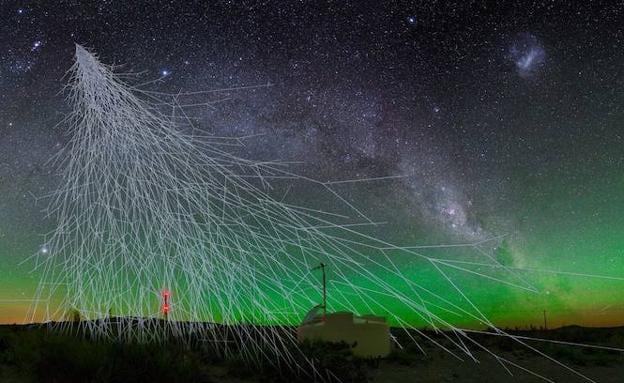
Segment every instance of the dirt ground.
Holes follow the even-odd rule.
[[[519,356],[508,353],[499,353],[499,355],[517,364],[519,368],[507,365],[508,371],[493,357],[484,353],[476,355],[478,362],[470,360],[459,361],[449,355],[442,357],[437,355],[423,362],[413,364],[408,366],[386,361],[382,362],[379,368],[371,371],[373,383],[463,382],[486,383],[524,383],[546,381],[563,382],[567,383],[576,382],[587,382],[620,383],[624,382],[624,358],[604,366],[592,365],[580,365],[563,360],[563,364],[576,371],[579,375],[540,356]],[[531,371],[523,371],[521,368]]]
[[[390,356],[376,364],[355,358],[334,344],[322,344],[308,350],[319,363],[325,358],[327,367],[343,374],[345,383],[369,382],[384,383],[472,382],[476,383],[583,382],[624,383],[624,332],[624,328],[586,328],[573,326],[554,330],[518,332],[518,336],[533,340],[520,343],[507,338],[486,334],[473,337],[474,342],[470,348],[473,358],[447,341],[450,334],[429,332],[426,337],[436,340],[436,344],[401,340],[402,348],[394,348]],[[192,348],[172,343],[167,346],[148,344],[132,344],[89,341],[78,336],[49,332],[44,327],[21,326],[0,326],[0,383],[49,382],[53,383],[122,381],[127,382],[165,382],[255,383],[277,381],[292,383],[308,381],[306,377],[287,374],[271,365],[264,371],[230,360],[223,360],[200,347]],[[538,349],[554,361],[535,353]],[[456,357],[441,348],[455,352]],[[101,373],[108,374],[109,378],[102,378]]]

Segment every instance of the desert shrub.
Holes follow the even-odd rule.
[[[386,360],[390,362],[395,363],[406,366],[410,366],[425,362],[429,357],[425,355],[419,346],[413,342],[408,343],[404,344],[403,348],[394,348],[386,359]]]
[[[365,360],[354,356],[352,350],[351,346],[344,342],[305,341],[301,346],[302,353],[314,363],[316,368],[321,374],[326,373],[330,380],[334,377],[338,380],[344,382],[367,382],[368,376]]]
[[[40,349],[40,357],[37,361],[35,370],[39,380],[45,382],[53,382],[57,381],[61,382],[89,382],[93,381],[99,376],[107,355],[107,350],[105,346],[100,344],[92,344],[82,339],[74,337],[61,335],[54,335],[46,338],[42,343]]]
[[[405,344],[402,348],[397,347],[393,349],[386,359],[390,362],[396,363],[401,365],[408,366],[413,365],[419,362],[422,358],[423,353],[413,342]]]
[[[6,333],[0,334],[0,365],[12,365],[15,361],[15,354],[14,349],[15,339],[15,335],[10,333]]]
[[[514,339],[504,336],[502,337],[498,337],[496,344],[497,347],[502,351],[507,352],[511,352],[520,347],[524,347]]]
[[[388,361],[402,365],[406,366],[410,366],[417,363],[418,359],[417,356],[411,353],[410,353],[403,349],[396,349],[391,352],[387,359]]]
[[[231,376],[239,378],[248,378],[256,374],[259,367],[248,361],[239,357],[231,357],[226,360],[226,365],[228,373]]]
[[[115,343],[111,349],[111,352],[107,361],[110,367],[107,372],[108,377],[107,381],[114,382],[203,382],[209,382],[208,376],[198,354],[178,344],[139,344],[135,343],[125,344]]]
[[[32,372],[41,359],[41,354],[43,339],[43,331],[40,329],[32,329],[30,330],[18,330],[14,331],[10,339],[12,339],[12,343],[11,347],[13,355],[13,363],[18,370]]]
[[[165,344],[133,343],[121,343],[91,339],[77,331],[59,333],[43,328],[29,328],[21,327],[15,331],[4,327],[0,333],[0,363],[2,371],[9,371],[12,376],[19,376],[18,381],[59,382],[65,383],[134,382],[172,382],[205,383],[210,381],[210,367],[218,366],[234,378],[254,378],[267,383],[289,383],[317,381],[366,382],[368,378],[367,360],[355,357],[352,352],[352,346],[345,343],[317,342],[306,342],[300,345],[293,344],[286,352],[293,356],[291,360],[281,362],[267,349],[264,360],[252,362],[239,358],[224,358],[220,352],[199,342],[191,346],[171,340]]]
[[[353,356],[351,345],[344,342],[304,341],[300,346],[293,346],[290,352],[293,357],[288,363],[282,365],[267,361],[260,366],[258,374],[261,383],[288,383],[318,381],[347,383],[352,382],[368,382],[367,360]]]

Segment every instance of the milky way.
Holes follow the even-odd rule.
[[[153,81],[151,90],[172,93],[245,86],[256,87],[210,95],[211,106],[190,106],[199,133],[257,137],[247,143],[243,153],[253,159],[292,161],[298,172],[326,181],[388,175],[407,176],[399,180],[363,187],[339,186],[347,199],[384,224],[376,227],[375,234],[402,244],[460,242],[506,233],[510,265],[616,274],[624,270],[621,251],[624,201],[622,194],[624,94],[621,70],[624,54],[620,4],[535,4],[529,11],[523,1],[493,7],[458,3],[439,5],[293,3],[270,6],[216,2],[210,5],[139,1],[120,4],[51,4],[3,2],[0,18],[5,28],[0,36],[0,270],[8,278],[0,299],[28,296],[35,287],[31,264],[18,264],[43,246],[44,234],[53,226],[42,211],[46,197],[60,182],[47,162],[69,139],[64,126],[56,126],[67,112],[62,90],[76,41],[96,50],[105,62],[120,64],[119,72],[141,72],[133,81]],[[540,289],[551,293],[525,300],[512,292],[475,288],[484,308],[502,321],[526,324],[545,306],[558,313],[559,321],[608,321],[620,314],[612,303],[614,286],[601,282],[539,276]],[[285,197],[325,207],[331,203],[310,190],[292,187]],[[26,305],[12,305],[1,320],[22,320]],[[599,316],[586,315],[595,306],[611,307]]]

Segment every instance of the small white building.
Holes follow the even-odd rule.
[[[311,340],[319,340],[331,342],[339,342],[343,341],[350,345],[355,345],[352,349],[354,355],[367,358],[386,357],[390,352],[390,336],[389,327],[384,317],[371,315],[357,316],[350,312],[337,312],[324,315],[319,309],[320,305],[311,310],[297,330],[297,335],[300,342],[306,339]]]

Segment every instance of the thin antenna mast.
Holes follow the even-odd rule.
[[[322,299],[323,317],[324,321],[327,313],[326,287],[326,279],[325,264],[321,262],[320,265],[312,269],[313,270],[321,269],[322,273]]]

